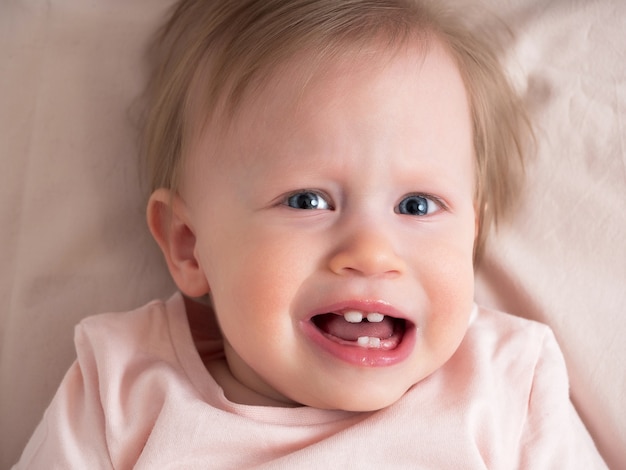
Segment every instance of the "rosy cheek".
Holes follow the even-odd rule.
[[[471,250],[466,249],[462,246],[446,245],[432,251],[432,255],[427,259],[423,260],[428,269],[421,277],[420,281],[428,298],[430,315],[426,322],[434,328],[432,333],[438,336],[447,332],[458,334],[457,325],[463,325],[465,317],[471,309],[473,298],[474,280]]]
[[[243,308],[263,312],[282,311],[289,302],[289,298],[294,295],[292,285],[296,281],[294,272],[290,268],[290,264],[286,262],[284,253],[269,247],[258,247],[252,250],[241,249],[235,258],[239,260],[236,265],[232,265],[230,271],[230,296]]]

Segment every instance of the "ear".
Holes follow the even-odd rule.
[[[147,208],[147,220],[150,231],[163,253],[171,275],[178,288],[186,295],[190,297],[200,297],[208,293],[210,289],[203,271],[196,257],[196,236],[190,221],[187,207],[182,199],[177,195],[173,195],[169,190],[162,188],[153,192],[149,200]]]

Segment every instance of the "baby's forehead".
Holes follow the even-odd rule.
[[[375,37],[355,42],[348,41],[330,45],[326,48],[303,47],[275,61],[257,65],[252,71],[242,67],[244,73],[235,74],[229,78],[217,76],[209,60],[199,69],[190,94],[194,95],[190,102],[202,107],[193,116],[193,121],[205,119],[204,125],[227,127],[242,113],[263,101],[271,100],[284,94],[288,89],[294,99],[292,112],[305,105],[315,94],[336,93],[339,88],[345,89],[345,80],[364,80],[397,63],[398,56],[409,57],[414,67],[422,67],[426,57],[434,49],[451,58],[446,45],[437,36],[420,34],[395,43],[383,38]],[[210,89],[205,85],[219,82],[222,87]],[[400,71],[397,76],[398,81],[403,80],[404,76]]]
[[[380,48],[352,54],[336,55],[317,62],[315,52],[295,56],[270,72],[267,79],[246,91],[232,115],[214,117],[203,130],[197,141],[201,148],[193,151],[194,157],[204,159],[206,155],[238,156],[264,155],[278,157],[283,154],[340,155],[337,148],[347,144],[354,135],[363,136],[359,139],[367,152],[368,135],[392,131],[398,138],[406,132],[429,139],[444,132],[438,122],[456,122],[470,134],[466,92],[461,75],[455,62],[442,45],[433,43],[426,50],[420,43],[383,53]],[[377,116],[384,116],[395,125],[391,128],[386,127]]]

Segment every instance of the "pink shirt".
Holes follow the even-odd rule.
[[[569,400],[567,376],[564,361],[551,331],[545,325],[480,308],[458,350],[446,365],[418,384],[393,405],[377,412],[357,413],[307,408],[282,408],[247,406],[229,402],[204,366],[191,336],[181,294],[176,294],[166,302],[155,301],[132,312],[100,315],[85,319],[76,329],[77,360],[71,367],[15,468],[137,469],[194,468],[240,469],[245,468],[358,468],[501,469],[526,468],[535,470],[547,468],[588,469],[606,468]],[[221,341],[215,339],[201,346],[210,354],[221,355]]]

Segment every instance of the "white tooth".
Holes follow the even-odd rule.
[[[369,322],[376,323],[382,322],[384,318],[384,315],[380,313],[370,313],[368,314],[367,315],[367,319]]]
[[[380,348],[381,344],[381,339],[376,337],[374,337],[362,336],[357,339],[357,344],[362,347],[365,348],[371,348],[376,349]]]
[[[363,318],[363,314],[361,312],[355,311],[349,311],[344,313],[344,318],[347,322],[352,323],[358,323],[362,322]]]

